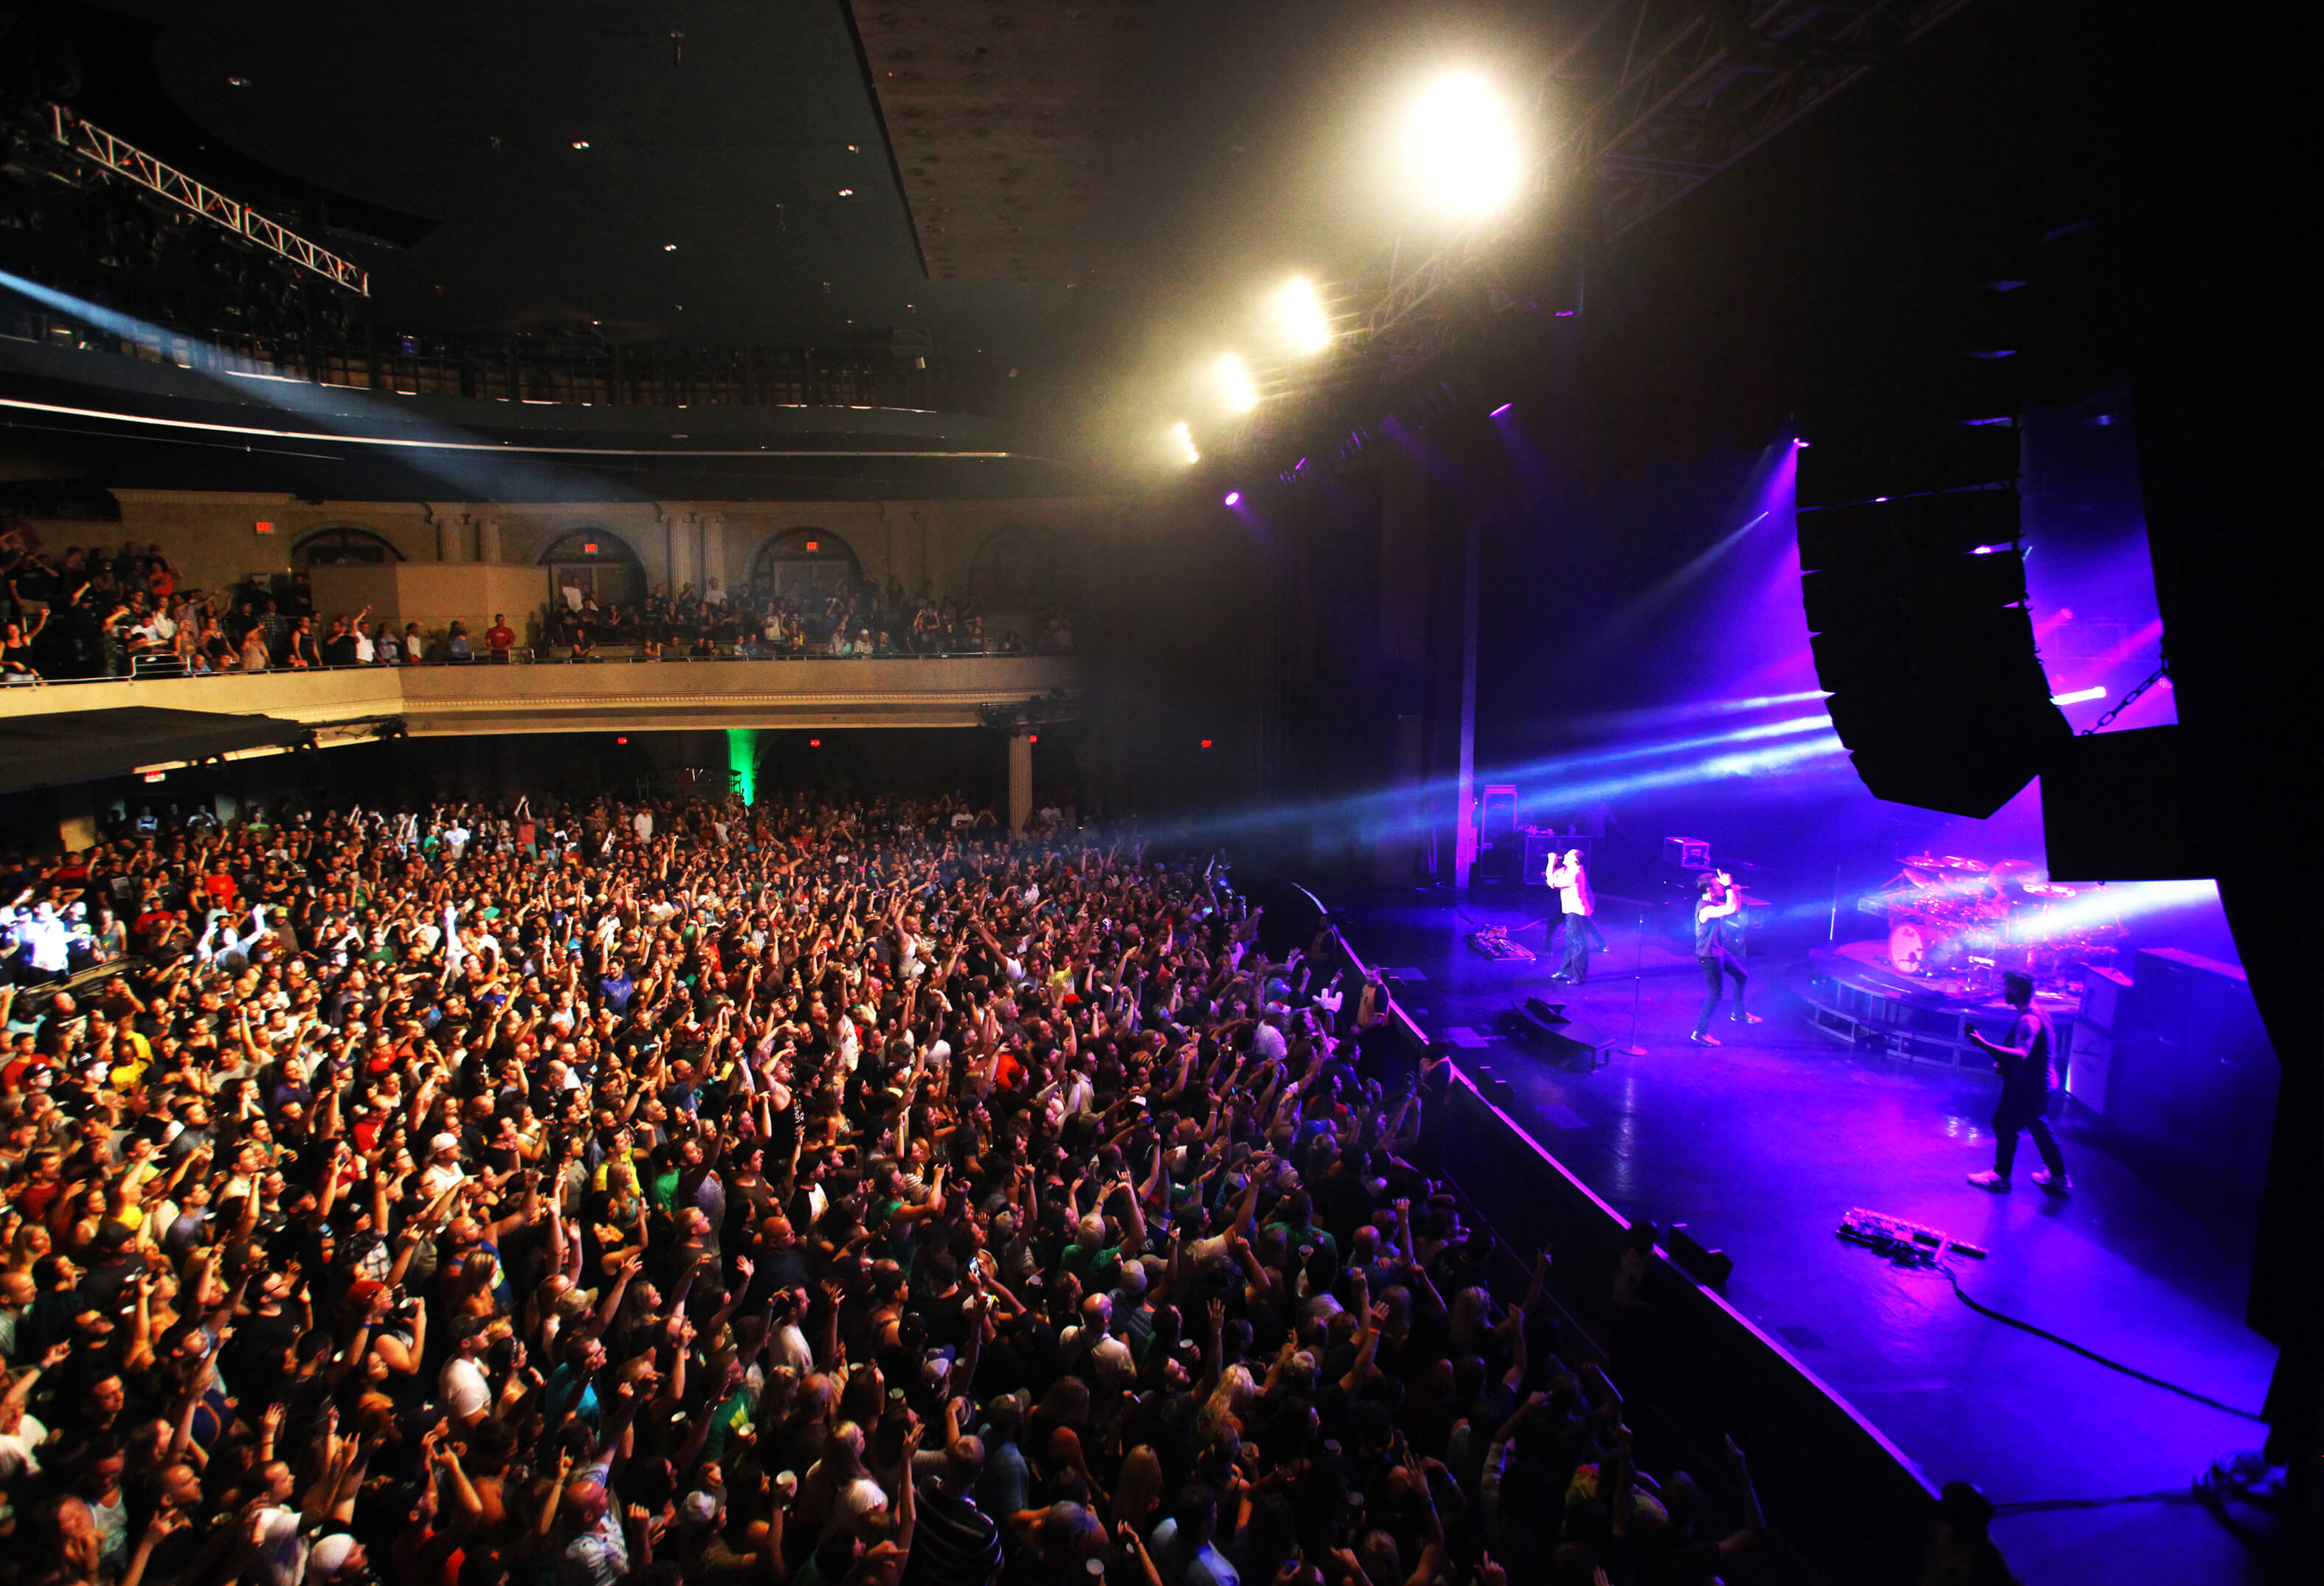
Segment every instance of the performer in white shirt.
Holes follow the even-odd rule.
[[[1579,984],[1586,982],[1589,957],[1591,950],[1603,947],[1604,941],[1594,923],[1594,898],[1579,848],[1552,857],[1546,874],[1546,882],[1559,892],[1564,935],[1564,958],[1560,971],[1551,978],[1563,983]]]

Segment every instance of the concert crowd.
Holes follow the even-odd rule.
[[[1728,1571],[1763,1527],[1733,1445],[1747,1524],[1716,1536],[1693,1480],[1637,1470],[1620,1394],[1561,1331],[1541,1290],[1549,1258],[1502,1255],[1425,1162],[1432,1083],[1382,1059],[1380,991],[1323,964],[1324,939],[1268,957],[1255,909],[1214,862],[1071,829],[1016,842],[957,799],[746,807],[735,801],[340,810],[124,835],[69,862],[20,860],[0,887],[30,914],[102,902],[132,933],[126,968],[68,982],[21,955],[11,965],[0,1096],[1,1581],[85,1586],[385,1580],[417,1586],[706,1581],[813,1586],[1397,1586],[1700,1581]]]

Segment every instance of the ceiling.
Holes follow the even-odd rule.
[[[274,0],[110,0],[105,9],[152,23],[150,58],[161,88],[220,150],[156,151],[203,174],[202,157],[233,151],[308,184],[410,217],[416,241],[393,248],[360,235],[335,236],[372,274],[374,315],[384,323],[466,334],[595,326],[629,338],[786,346],[881,341],[897,327],[942,332],[965,354],[982,337],[1056,315],[1061,285],[927,277],[845,5],[835,0],[354,0],[330,7]],[[91,63],[92,78],[136,67],[124,60]]]
[[[927,270],[936,279],[1086,281],[1103,259],[1099,227],[1125,119],[1126,92],[1146,5],[1138,0],[1020,4],[1013,0],[851,0],[851,8]]]
[[[628,338],[761,345],[886,343],[893,331],[933,337],[939,353],[1042,366],[1087,361],[1204,312],[1220,282],[1287,264],[1342,270],[1351,252],[1385,255],[1395,239],[1370,184],[1364,135],[1387,94],[1439,54],[1486,54],[1519,82],[1596,0],[1456,0],[1419,9],[1384,0],[1287,0],[1264,6],[1198,0],[57,0],[83,44],[86,115],[254,204],[329,220],[324,238],[372,272],[374,316],[385,325],[461,335],[590,326]]]
[[[1717,7],[1703,0],[1629,12],[1602,0],[53,0],[84,44],[83,114],[342,251],[371,272],[371,317],[384,327],[489,338],[517,331],[595,330],[613,339],[717,346],[875,346],[925,351],[1021,397],[996,408],[1058,436],[1061,454],[1142,457],[1171,415],[1199,413],[1220,351],[1250,346],[1264,292],[1293,271],[1342,284],[1352,306],[1379,296],[1393,259],[1426,259],[1447,237],[1382,178],[1397,97],[1435,65],[1480,65],[1517,102],[1535,98],[1566,47],[1625,32],[1640,38]],[[1567,69],[1545,103],[1549,124],[1625,69],[1621,54]]]

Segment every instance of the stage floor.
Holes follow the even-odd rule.
[[[1501,924],[1540,954],[1542,929],[1515,930],[1554,901],[1545,891],[1516,892],[1331,898],[1358,953],[1381,968],[1420,972],[1404,1000],[1421,1028],[1511,1081],[1517,1100],[1507,1109],[1599,1194],[1627,1214],[1677,1222],[1736,1261],[1728,1297],[1889,1435],[1936,1482],[1966,1478],[1999,1505],[2084,1503],[2003,1515],[1994,1535],[2026,1581],[2262,1581],[2274,1578],[2185,1494],[2219,1453],[2258,1447],[2264,1427],[2126,1377],[1968,1309],[1939,1273],[1902,1271],[1833,1234],[1841,1213],[1858,1205],[1934,1227],[1991,1250],[1987,1260],[1956,1260],[1965,1287],[1982,1303],[2159,1377],[2255,1413],[2263,1404],[2275,1351],[2241,1323],[2252,1254],[2249,1229],[2204,1227],[2065,1122],[2061,1134],[2076,1189],[2061,1200],[2030,1185],[2039,1157],[2022,1140],[2015,1191],[1997,1197],[1967,1185],[1966,1175],[1992,1165],[1988,1120],[1998,1089],[1992,1076],[1860,1054],[1812,1029],[1805,1005],[1786,984],[1805,964],[1748,960],[1750,1004],[1764,1024],[1716,1023],[1719,1049],[1688,1043],[1702,986],[1692,953],[1657,936],[1641,943],[1624,904],[1605,899],[1599,922],[1609,944],[1581,989],[1549,983],[1556,961],[1490,962],[1462,940],[1476,924]],[[1635,984],[1642,1057],[1615,1053],[1607,1067],[1561,1065],[1504,1038],[1501,1011],[1530,993],[1566,1005],[1567,1016],[1619,1047],[1629,1044]]]

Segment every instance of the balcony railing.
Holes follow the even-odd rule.
[[[0,715],[49,715],[134,705],[278,716],[320,729],[363,730],[395,721],[415,736],[609,729],[649,731],[743,725],[844,727],[968,726],[978,724],[980,707],[1040,699],[1046,720],[1077,715],[1088,685],[1085,663],[1075,656],[980,656],[946,658],[731,659],[570,665],[473,663],[303,669],[204,676],[119,678],[0,689]]]

